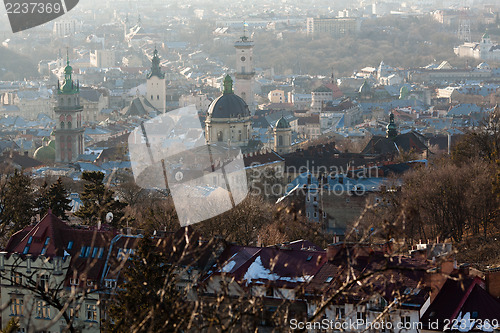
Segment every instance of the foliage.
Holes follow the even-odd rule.
[[[452,154],[454,161],[467,163],[470,158],[478,157],[490,161],[494,161],[498,155],[498,150],[500,147],[500,107],[497,106],[494,110],[485,120],[481,122],[480,126],[467,132],[454,148]]]
[[[128,205],[116,199],[113,191],[106,187],[104,183],[104,173],[100,172],[90,172],[84,171],[81,179],[87,182],[84,187],[84,191],[80,195],[83,204],[75,214],[77,216],[83,219],[86,224],[91,225],[95,225],[99,222],[105,223],[106,219],[106,215],[110,212],[114,215],[111,224],[118,227],[124,215],[123,209]]]
[[[31,223],[31,219],[35,216],[34,205],[35,198],[34,197],[31,181],[31,177],[16,170],[13,175],[3,180],[0,184],[0,218],[1,222],[0,229],[0,233],[7,236],[23,228]]]
[[[19,327],[20,329],[19,321],[18,319],[13,317],[13,318],[10,319],[7,325],[4,329],[1,330],[1,333],[14,333],[18,332]]]
[[[136,251],[131,258],[130,265],[124,269],[123,276],[126,281],[118,291],[111,304],[108,313],[111,321],[107,324],[106,332],[181,332],[185,329],[191,315],[190,311],[183,301],[184,295],[176,288],[176,277],[174,271],[174,267],[168,264],[169,253],[164,252],[156,241],[149,237],[145,237],[140,240]]]
[[[61,178],[57,178],[59,179],[49,187],[46,182],[42,185],[38,194],[38,197],[35,201],[35,206],[38,213],[43,216],[47,213],[48,209],[51,209],[53,214],[60,218],[64,220],[68,220],[68,216],[66,215],[66,211],[72,210],[70,205],[71,201],[68,197],[68,193],[62,182]]]

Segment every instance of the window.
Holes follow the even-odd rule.
[[[73,286],[78,286],[79,284],[79,279],[77,278],[70,278],[70,285]]]
[[[401,321],[403,328],[411,328],[412,326],[411,321],[411,317],[409,316],[401,316]]]
[[[94,247],[92,253],[92,258],[95,258],[99,249],[100,248]]]
[[[97,308],[96,304],[87,304],[86,307],[86,320],[91,321],[97,321]]]
[[[45,255],[48,245],[50,241],[50,237],[47,237],[44,243],[41,253],[41,255]]]
[[[361,321],[365,322],[366,320],[366,313],[361,311],[357,311],[356,319],[359,321]]]
[[[117,284],[116,280],[105,280],[105,284],[106,288],[115,288]]]
[[[337,320],[344,319],[345,315],[345,309],[342,307],[337,307],[335,312],[336,318]]]
[[[39,277],[39,284],[40,288],[45,289],[43,290],[48,290],[49,286],[49,275],[47,274],[41,274]]]
[[[272,287],[268,287],[267,289],[266,287],[266,296],[269,297],[274,297],[274,291]]]
[[[86,248],[85,257],[88,257],[90,253],[91,247],[89,246],[87,247]]]
[[[69,241],[67,247],[68,250],[71,250],[73,245],[73,241]]]
[[[11,271],[11,284],[14,285],[22,285],[22,274],[18,272]]]
[[[101,259],[103,258],[104,250],[105,249],[101,247],[99,250],[99,253],[98,258]]]
[[[333,278],[334,277],[329,276],[331,277],[328,277],[325,281],[325,283],[329,283],[332,282]]]
[[[41,300],[37,300],[36,303],[36,317],[39,318],[46,319],[50,319],[50,305],[48,305],[46,301]]]
[[[81,250],[80,251],[80,257],[84,257],[85,255],[86,250],[86,246],[82,246]]]
[[[24,305],[23,307],[24,301],[21,295],[17,297],[13,297],[11,300],[10,308],[11,310],[11,316],[21,316],[23,315]]]
[[[79,318],[79,309],[75,306],[73,305],[68,308],[68,314],[70,318]]]

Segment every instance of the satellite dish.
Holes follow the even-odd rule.
[[[112,212],[108,212],[106,215],[106,219],[107,223],[111,223],[111,222],[113,219],[113,214]]]

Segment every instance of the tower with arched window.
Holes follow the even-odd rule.
[[[163,113],[166,111],[167,91],[167,82],[164,74],[161,69],[160,64],[160,59],[158,54],[158,50],[155,48],[153,55],[151,69],[147,76],[147,90],[146,97],[149,103],[157,109]]]
[[[244,36],[239,39],[234,45],[236,52],[236,69],[234,87],[234,93],[243,99],[248,106],[252,114],[255,112],[254,93],[254,79],[255,73],[253,63],[253,52],[254,42],[247,37],[245,32]]]
[[[279,154],[286,154],[291,152],[291,147],[292,143],[291,142],[292,138],[291,127],[288,121],[282,116],[276,123],[273,129],[274,139],[274,150]]]
[[[64,72],[65,78],[62,87],[58,80],[58,87],[56,96],[57,100],[57,105],[54,110],[57,123],[55,131],[54,130],[56,149],[56,162],[75,162],[80,154],[83,154],[84,148],[84,130],[81,125],[82,121],[82,114],[83,108],[80,104],[79,95],[79,83],[75,83],[72,78],[72,68],[69,63],[69,57]]]

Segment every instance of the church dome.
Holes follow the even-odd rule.
[[[248,106],[243,99],[236,95],[234,93],[232,89],[232,79],[228,74],[224,80],[224,93],[210,104],[208,111],[208,119],[227,118],[233,118],[250,117],[250,112]]]
[[[290,125],[286,119],[283,116],[276,122],[275,127],[277,129],[286,129],[290,128]]]
[[[42,162],[51,163],[55,161],[56,156],[56,152],[54,148],[49,144],[49,145],[40,147],[36,150],[34,154],[34,158]]]

